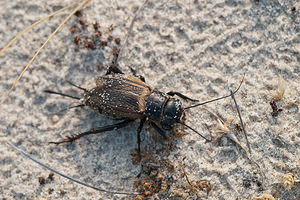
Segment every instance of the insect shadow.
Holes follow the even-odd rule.
[[[168,138],[166,132],[171,131],[174,126],[179,124],[193,131],[208,142],[212,141],[200,133],[184,122],[184,115],[186,110],[193,108],[229,97],[233,98],[240,88],[242,84],[243,80],[235,91],[231,91],[229,95],[224,96],[199,103],[199,101],[191,98],[177,91],[171,91],[164,93],[146,83],[144,76],[137,76],[132,68],[133,75],[125,75],[120,68],[118,64],[137,16],[147,2],[146,0],[136,13],[134,18],[131,23],[124,43],[119,53],[114,56],[114,58],[105,75],[99,76],[96,80],[96,87],[89,89],[81,87],[69,82],[73,86],[83,91],[82,97],[74,96],[57,91],[45,90],[46,93],[58,95],[74,99],[80,102],[75,107],[87,107],[99,113],[109,117],[115,118],[118,122],[114,124],[105,126],[68,137],[60,141],[49,142],[53,144],[59,144],[72,142],[84,136],[110,131],[122,128],[127,126],[136,120],[140,121],[137,131],[137,143],[139,156],[141,151],[141,132],[145,123],[148,122],[155,130],[159,134],[164,138]],[[96,190],[113,194],[137,195],[137,193],[111,191],[92,186],[64,174],[46,165],[35,159],[28,154],[11,143],[7,143],[25,156],[38,164],[55,173],[77,183]],[[180,99],[195,103],[189,106],[184,107]]]

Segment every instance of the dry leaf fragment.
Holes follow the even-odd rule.
[[[274,98],[274,99],[278,101],[279,100],[280,100],[284,101],[284,97],[286,86],[285,81],[284,81],[282,73],[281,72],[281,76],[279,76],[278,81],[278,88],[274,89],[276,90],[276,94],[275,95],[270,93],[270,96]]]
[[[275,88],[276,94],[271,94],[273,93],[268,92],[270,96],[276,100],[277,101],[281,101],[288,104],[293,104],[299,106],[300,104],[295,102],[293,102],[289,100],[285,100],[284,96],[286,88],[286,84],[284,79],[283,78],[282,72],[278,79],[278,85],[277,87],[279,88]]]
[[[254,197],[254,200],[275,200],[275,198],[271,195],[265,193],[263,194],[259,197]]]
[[[217,125],[216,129],[213,131],[216,133],[222,133],[226,134],[230,132],[230,127],[229,129],[228,125],[232,120],[233,122],[233,119],[229,119],[224,122],[223,120],[218,118],[219,125]]]
[[[293,174],[291,173],[287,173],[289,174],[284,175],[282,179],[282,183],[285,189],[290,190],[292,186],[293,186],[295,182],[295,178]]]

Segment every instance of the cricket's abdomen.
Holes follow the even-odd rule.
[[[101,114],[113,117],[122,118],[129,118],[133,119],[145,117],[144,116],[146,101],[152,90],[150,86],[139,79],[135,77],[121,74],[113,74],[115,75],[102,76],[98,77],[96,81],[96,87],[92,89],[85,93],[84,98],[84,102],[85,104]]]

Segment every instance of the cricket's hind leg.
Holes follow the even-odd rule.
[[[135,120],[129,119],[127,119],[123,121],[118,123],[101,127],[97,128],[99,129],[87,131],[73,136],[67,137],[67,138],[57,142],[49,142],[49,144],[56,144],[56,145],[64,143],[70,143],[82,137],[87,135],[100,133],[108,131],[110,131],[118,129],[125,127]]]

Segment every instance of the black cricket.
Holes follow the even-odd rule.
[[[145,83],[145,77],[133,75],[125,75],[118,67],[116,63],[117,58],[116,57],[108,69],[105,76],[99,76],[96,80],[96,87],[89,90],[75,85],[71,82],[70,84],[84,91],[83,97],[81,98],[62,93],[49,90],[45,90],[45,92],[59,95],[79,100],[82,103],[74,107],[82,107],[87,106],[92,109],[101,114],[118,119],[123,121],[118,123],[102,127],[72,136],[57,142],[51,142],[49,143],[58,144],[72,142],[84,136],[119,129],[128,125],[137,119],[140,119],[140,124],[137,130],[138,153],[140,153],[140,143],[141,141],[140,134],[146,121],[149,121],[151,126],[164,138],[167,138],[166,131],[170,131],[175,125],[179,123],[190,129],[199,135],[207,141],[211,141],[192,128],[184,123],[183,118],[185,110],[225,98],[230,97],[238,91],[241,85],[232,94],[183,108],[181,101],[173,96],[177,95],[179,97],[185,100],[194,101],[192,102],[199,101],[190,98],[178,92],[171,91],[167,93],[163,93],[156,89]]]

